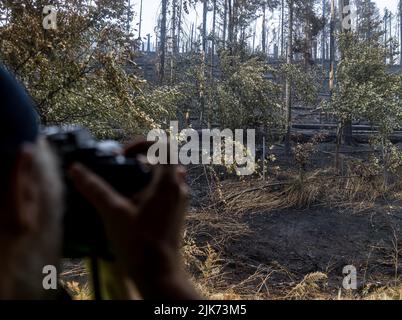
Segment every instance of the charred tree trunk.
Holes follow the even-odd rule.
[[[202,64],[202,69],[203,77],[200,90],[200,96],[201,114],[200,118],[201,120],[201,124],[206,120],[207,122],[207,126],[210,127],[209,118],[209,111],[206,115],[206,96],[205,92],[206,86],[206,76],[207,72],[206,68],[207,60],[207,24],[208,4],[208,0],[203,0],[203,14],[202,33],[201,38],[202,36],[202,55],[203,59]]]
[[[313,23],[315,15],[315,1],[309,0],[304,5],[305,9],[304,16],[304,36],[305,34],[304,41],[304,63],[306,69],[310,69],[314,63],[316,56],[316,44],[313,33],[314,31],[314,27]]]
[[[183,0],[180,0],[179,13],[178,29],[177,38],[177,46],[179,49],[180,50],[181,39],[182,31],[182,16],[183,4]]]
[[[389,14],[389,31],[390,39],[393,38],[392,31],[392,27],[393,15],[391,11]],[[393,51],[393,44],[391,40],[389,47],[390,49],[390,64],[393,65],[394,52]]]
[[[305,68],[308,69],[311,67],[313,54],[312,53],[313,50],[312,45],[312,38],[311,21],[311,17],[309,13],[308,13],[306,17],[305,26],[305,31],[304,29],[305,35],[305,42],[304,47],[305,45],[304,52],[304,60]]]
[[[292,85],[290,75],[288,75],[286,80],[285,91],[285,96],[286,118],[286,127],[285,148],[286,154],[290,157],[291,149],[291,138],[292,116]],[[289,9],[289,19],[288,23],[289,27],[288,38],[287,61],[289,65],[293,63],[293,26],[294,4],[294,0],[287,0]]]
[[[281,9],[281,57],[284,58],[284,54],[285,48],[284,49],[285,44],[284,35],[284,28],[285,10],[285,4],[284,0],[282,0]]]
[[[191,27],[191,31],[190,42],[190,51],[193,51],[194,37],[194,22]]]
[[[233,29],[234,25],[233,16],[233,0],[228,0],[228,37],[229,42],[233,42],[233,33],[234,33]]]
[[[347,119],[344,124],[343,127],[343,132],[342,132],[344,143],[348,145],[352,145],[353,143],[353,136],[352,121],[351,119]],[[347,10],[348,8],[350,11],[350,0],[341,0],[341,9],[340,7],[342,20],[341,22],[342,28],[342,32],[345,33],[349,32],[352,30],[345,28],[344,18],[345,20],[349,13]],[[343,60],[343,53],[341,53]]]
[[[229,20],[228,27],[228,39],[229,49],[231,54],[233,53],[234,35],[234,25],[233,6],[233,0],[228,0],[228,16]]]
[[[172,49],[173,55],[176,55],[177,53],[177,38],[176,34],[177,18],[177,0],[172,0],[172,18],[171,22],[172,24],[171,28],[172,40]]]
[[[326,48],[326,40],[327,42],[326,35],[326,25],[325,21],[326,13],[326,0],[323,0],[322,3],[322,18],[324,22],[324,25],[322,33],[321,46],[321,56],[323,69],[324,71],[325,66]]]
[[[177,41],[176,31],[177,21],[177,0],[172,0],[172,21],[171,19],[172,24],[171,28],[172,40],[172,44],[171,65],[171,80],[170,78],[171,83],[174,83],[175,79],[175,67],[178,50]]]
[[[264,4],[262,9],[263,11],[262,31],[262,51],[265,55],[267,50],[266,49],[267,45],[266,32],[266,4]]]
[[[402,67],[402,0],[400,0],[399,3],[399,20],[400,36],[400,64]]]
[[[223,47],[226,48],[227,29],[228,21],[228,0],[226,0],[224,1],[223,24],[223,36],[222,34]]]
[[[160,43],[160,49],[159,47],[160,55],[160,82],[162,85],[165,79],[165,71],[166,55],[166,51],[167,21],[167,10],[168,0],[162,0],[162,17],[161,22]]]
[[[329,87],[330,91],[332,94],[334,88],[335,82],[335,22],[335,0],[331,0],[331,11],[330,32],[330,66]]]
[[[213,71],[215,60],[215,56],[216,38],[216,22],[217,4],[217,0],[213,0],[213,19],[212,30],[211,49],[211,79],[213,79]]]
[[[126,25],[127,33],[129,34],[131,30],[131,18],[132,20],[131,13],[131,0],[128,1],[127,12],[127,21]]]
[[[138,39],[139,38],[142,44],[142,22],[143,6],[143,0],[141,0],[140,5],[140,12],[139,25],[139,29],[138,33],[139,35]]]
[[[203,16],[202,35],[202,49],[204,53],[205,58],[206,57],[207,51],[207,23],[208,5],[208,0],[203,0]]]

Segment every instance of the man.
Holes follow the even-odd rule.
[[[32,101],[23,88],[4,68],[0,67],[0,299],[40,299],[55,298],[43,288],[43,267],[49,265],[58,265],[61,255],[63,186],[56,159],[43,137],[39,134],[37,118]],[[187,193],[183,170],[176,166],[158,166],[153,168],[153,180],[148,188],[134,199],[129,199],[119,194],[102,179],[80,164],[76,164],[71,169],[70,174],[77,188],[93,205],[98,211],[102,218],[116,258],[115,266],[122,281],[129,287],[136,287],[142,298],[178,300],[197,299],[197,294],[185,276],[180,264],[180,256],[179,252],[181,232],[186,206]],[[129,149],[130,157],[146,151],[146,143],[140,143]]]

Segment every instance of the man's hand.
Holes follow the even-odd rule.
[[[198,295],[187,280],[181,267],[180,249],[184,219],[188,201],[188,191],[184,179],[185,173],[183,169],[177,166],[156,166],[152,168],[153,178],[150,186],[140,194],[136,195],[129,199],[119,194],[101,178],[79,164],[75,164],[71,170],[71,175],[77,188],[98,211],[104,222],[107,233],[121,270],[138,288],[144,298],[178,300],[197,299]],[[144,144],[142,143],[130,149],[128,153],[131,157],[139,153],[134,150],[143,152]]]

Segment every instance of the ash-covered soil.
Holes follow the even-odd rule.
[[[250,232],[234,239],[221,248],[225,266],[223,271],[228,283],[235,286],[253,275],[259,270],[263,270],[267,274],[266,285],[272,294],[280,293],[296,285],[309,273],[322,272],[328,275],[328,289],[335,294],[341,288],[344,277],[342,271],[345,266],[352,265],[357,269],[359,291],[369,285],[372,289],[392,284],[398,279],[402,264],[402,202],[390,203],[376,203],[371,209],[355,213],[352,207],[345,209],[317,206],[306,209],[296,209],[248,214],[238,217],[239,222],[246,225]],[[209,194],[214,191],[213,177],[202,167],[189,169],[188,181],[192,191],[191,204],[194,215],[200,210],[209,210],[207,205],[211,205]],[[69,263],[66,269],[74,272],[65,274],[68,281],[76,281],[82,284],[88,281],[88,274],[82,273],[82,265],[75,261]],[[261,283],[255,282],[250,284],[251,291]],[[200,242],[209,241],[204,236],[200,236]],[[225,215],[221,215],[224,223]]]
[[[402,223],[402,210],[392,210],[389,205],[382,205],[371,211],[361,214],[354,214],[349,211],[342,211],[338,209],[320,208],[304,210],[290,210],[278,212],[262,212],[258,214],[246,215],[241,220],[249,226],[251,233],[232,243],[227,248],[226,255],[232,262],[228,267],[227,271],[235,275],[240,279],[244,279],[245,275],[254,273],[256,267],[268,267],[275,271],[266,283],[273,288],[291,285],[300,281],[307,273],[322,272],[328,274],[328,283],[330,288],[335,289],[341,288],[344,276],[342,272],[345,266],[352,265],[356,267],[360,289],[367,284],[374,285],[386,285],[395,280],[397,268],[402,267],[397,257],[402,251],[401,231]]]

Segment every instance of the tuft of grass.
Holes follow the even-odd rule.
[[[327,284],[328,276],[325,274],[320,272],[317,272],[306,275],[300,283],[293,287],[285,297],[285,299],[290,300],[304,300],[311,299],[318,300],[324,299],[325,296],[322,294],[323,288],[325,288]]]
[[[381,200],[385,198],[394,199],[400,199],[402,195],[400,192],[402,185],[395,184],[385,188],[382,182],[383,177],[367,172],[349,173],[343,176],[336,175],[332,170],[319,169],[311,172],[307,172],[302,175],[296,172],[286,174],[287,180],[283,180],[284,174],[278,180],[274,177],[268,181],[228,181],[221,184],[222,192],[225,196],[223,200],[215,199],[221,206],[224,212],[236,215],[268,211],[279,211],[293,208],[302,209],[320,205],[350,209],[354,212],[361,212],[372,208],[377,200]]]
[[[73,281],[69,282],[64,283],[64,286],[68,293],[69,293],[73,300],[93,300],[93,293],[89,283],[83,284],[85,285],[80,285],[80,283]]]
[[[378,289],[374,292],[364,297],[364,300],[402,300],[402,286],[398,286],[394,287],[383,287]]]

